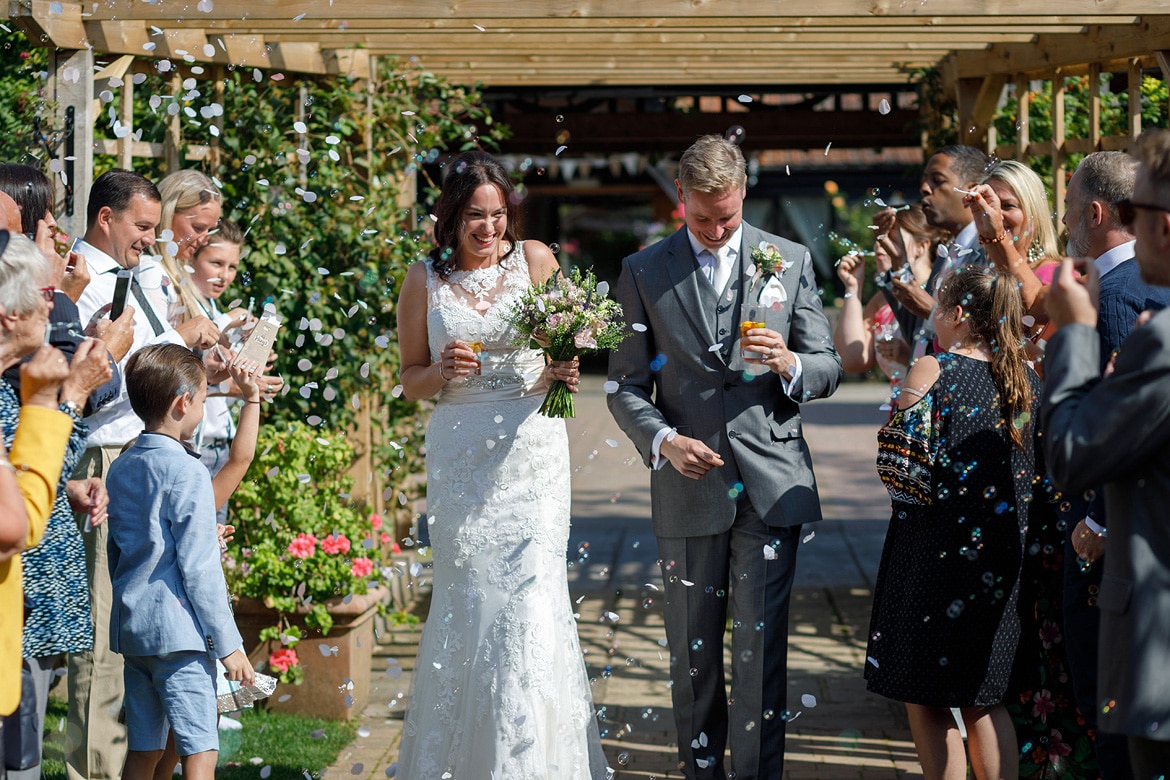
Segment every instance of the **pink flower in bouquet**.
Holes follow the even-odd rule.
[[[321,546],[323,551],[330,554],[342,554],[346,553],[350,550],[351,546],[350,542],[344,534],[330,534],[321,541]]]
[[[288,648],[282,648],[275,651],[270,655],[269,662],[269,666],[273,669],[282,674],[286,672],[291,668],[299,665],[299,660],[295,650]]]
[[[295,557],[305,559],[313,555],[315,551],[317,540],[312,534],[299,533],[296,539],[291,542],[287,548],[289,553]]]
[[[370,575],[373,570],[373,564],[371,560],[366,557],[357,558],[352,561],[351,570],[352,575],[356,577],[366,577]]]
[[[574,334],[574,344],[579,349],[597,349],[598,346],[594,332],[590,328]]]
[[[371,515],[370,520],[372,528],[376,530],[381,528],[383,524],[382,517],[376,513]]]
[[[391,553],[395,554],[399,554],[402,552],[401,547],[396,541],[390,547]],[[383,543],[389,541],[389,537],[387,534],[383,534]]]

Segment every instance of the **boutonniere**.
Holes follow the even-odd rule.
[[[748,289],[750,293],[758,282],[769,276],[780,276],[790,268],[792,264],[785,260],[780,251],[775,245],[767,242],[760,242],[751,252],[751,258],[753,262],[753,268],[748,271],[753,275]]]

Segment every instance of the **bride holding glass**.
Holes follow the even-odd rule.
[[[560,269],[546,244],[519,240],[518,209],[510,180],[500,164],[483,152],[469,152],[450,163],[435,210],[435,250],[408,271],[399,296],[398,326],[403,394],[413,400],[439,395],[426,433],[427,515],[434,562],[432,602],[420,643],[411,699],[405,718],[397,777],[460,780],[519,777],[594,780],[607,775],[567,586],[566,556],[570,509],[570,467],[565,422],[538,414],[549,381],[560,378],[575,392],[580,378],[576,360],[548,364],[540,351],[517,346],[518,332],[508,320],[516,300],[531,284],[542,283]]]

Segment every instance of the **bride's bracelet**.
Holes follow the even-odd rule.
[[[440,377],[446,382],[450,380],[445,376],[443,370],[443,363],[441,359],[438,363]]]

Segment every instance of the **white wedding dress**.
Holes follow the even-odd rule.
[[[497,266],[469,272],[452,272],[444,282],[427,263],[428,337],[433,361],[452,339],[483,343],[482,375],[452,379],[441,393],[426,432],[428,522],[434,563],[432,603],[419,646],[411,701],[406,714],[397,774],[403,780],[600,780],[608,777],[567,586],[566,555],[570,514],[570,467],[565,423],[537,414],[546,389],[538,384],[545,363],[541,352],[516,346],[517,332],[507,319],[515,300],[531,283],[522,243]]]

